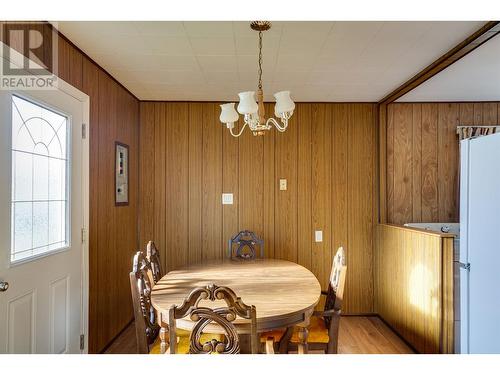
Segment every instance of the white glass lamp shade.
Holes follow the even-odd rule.
[[[286,112],[293,112],[295,105],[290,96],[290,91],[282,91],[275,94],[274,93],[275,100],[276,98],[275,113],[279,115]]]
[[[239,113],[244,115],[249,114],[253,114],[258,112],[258,105],[255,100],[255,92],[253,91],[249,91],[247,92],[243,92],[238,94],[240,99],[237,109]]]
[[[274,109],[275,117],[277,118],[281,118],[283,117],[283,113],[278,112],[278,108],[276,104]]]
[[[235,103],[228,103],[220,105],[221,108],[220,121],[224,124],[228,125],[238,121],[239,116],[234,107]]]

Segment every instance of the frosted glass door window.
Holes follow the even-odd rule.
[[[11,247],[11,261],[25,260],[46,253],[59,250],[69,246],[68,183],[68,160],[67,143],[69,122],[67,117],[35,103],[16,96],[12,96],[12,188],[11,221],[12,234]]]

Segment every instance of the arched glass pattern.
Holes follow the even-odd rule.
[[[49,252],[55,251],[68,246],[69,217],[68,212],[68,163],[67,152],[68,118],[41,105],[16,96],[12,96],[12,175],[11,226],[12,232],[11,239],[11,262],[22,260]]]

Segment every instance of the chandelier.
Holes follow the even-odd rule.
[[[255,99],[255,91],[242,92],[238,94],[240,100],[236,112],[235,107],[235,103],[228,103],[220,105],[221,109],[220,120],[230,131],[232,137],[239,137],[243,132],[247,125],[255,136],[259,135],[264,135],[274,125],[278,131],[283,132],[287,129],[288,121],[291,117],[295,108],[295,104],[290,97],[290,91],[283,91],[273,94],[276,100],[275,109],[275,115],[279,121],[271,117],[266,120],[263,100],[262,79],[262,38],[263,32],[271,29],[271,23],[267,21],[255,21],[250,24],[251,28],[259,33],[258,83],[257,102]],[[244,116],[244,124],[238,134],[233,132],[235,122],[237,122],[239,117],[238,112]]]

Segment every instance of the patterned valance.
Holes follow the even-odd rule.
[[[457,132],[460,140],[481,136],[486,135],[493,134],[500,131],[500,125],[493,125],[491,126],[457,126]]]

